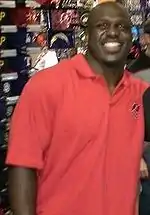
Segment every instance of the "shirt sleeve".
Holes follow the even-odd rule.
[[[28,82],[23,91],[22,95],[21,95],[14,112],[11,122],[9,138],[7,158],[6,159],[6,164],[11,165],[25,167],[29,168],[42,169],[44,164],[43,155],[44,152],[50,143],[53,129],[53,121],[54,111],[53,107],[54,107],[52,99],[45,89],[47,87],[39,85],[39,80],[35,80],[38,78],[34,78],[36,79]]]
[[[145,131],[145,141],[146,141],[150,142],[150,87],[148,88],[147,88],[143,95],[143,101],[144,115]]]

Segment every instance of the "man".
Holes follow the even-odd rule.
[[[128,66],[129,71],[131,71],[135,76],[140,78],[150,83],[150,21],[149,19],[144,23],[143,28],[143,34],[141,37],[140,41],[142,49],[142,51],[139,58],[138,58],[131,63],[132,64]],[[150,143],[147,143],[144,149],[144,153],[143,155],[144,159],[140,162],[142,162],[141,168],[142,178],[142,192],[140,196],[140,215],[149,215],[150,213],[150,203],[149,205],[150,199],[150,177],[148,171],[149,173],[150,165]]]
[[[144,80],[150,82],[150,19],[148,19],[143,25],[143,34],[140,39],[140,43],[141,45],[142,51],[140,55],[140,57],[133,61],[131,63],[128,67],[131,72],[136,74],[134,75],[138,77],[139,77]]]
[[[90,13],[88,24],[88,50],[86,56],[78,55],[69,60],[64,60],[52,68],[36,74],[26,85],[19,101],[12,119],[7,159],[7,163],[11,166],[9,177],[9,187],[11,207],[15,215],[33,215],[37,214],[48,215],[133,215],[135,211],[136,198],[139,175],[140,161],[143,147],[144,135],[144,121],[142,100],[143,96],[149,104],[149,89],[147,84],[135,78],[124,70],[124,66],[131,46],[131,31],[130,20],[127,12],[120,4],[113,2],[107,2],[96,6]],[[149,133],[146,133],[145,140],[150,139]]]

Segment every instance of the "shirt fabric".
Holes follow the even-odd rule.
[[[38,170],[38,185],[37,208],[37,215],[46,215],[133,215],[135,211],[136,195],[138,181],[140,162],[143,147],[144,135],[144,123],[142,99],[144,93],[148,86],[147,84],[137,79],[125,71],[122,79],[116,88],[112,95],[110,95],[107,85],[102,76],[95,74],[89,66],[83,55],[77,55],[73,58],[68,60],[64,60],[55,66],[35,75],[29,81],[24,89],[16,108],[12,119],[7,160],[7,164],[35,168]]]

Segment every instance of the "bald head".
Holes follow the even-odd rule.
[[[116,65],[122,64],[121,65],[123,66],[125,62],[130,49],[132,43],[131,26],[130,19],[128,13],[124,7],[120,3],[112,2],[113,1],[109,2],[102,3],[98,5],[93,9],[92,10],[89,16],[88,25],[88,53],[95,59],[100,63],[104,63],[109,65],[110,67],[110,63]]]
[[[122,4],[116,2],[108,1],[100,4],[99,4],[91,10],[88,21],[88,27],[92,27],[94,23],[95,23],[102,17],[108,17],[112,14],[115,14],[116,17],[120,17],[127,20],[130,24],[130,19],[129,15],[127,11]]]

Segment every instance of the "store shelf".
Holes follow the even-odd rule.
[[[17,56],[17,50],[15,49],[3,49],[5,50],[0,50],[0,58],[15,57]],[[27,47],[26,50],[26,54],[30,55],[35,54],[41,51],[41,47]],[[23,50],[22,53],[23,54],[24,54]]]
[[[18,78],[18,73],[14,72],[15,73],[2,73],[0,76],[1,82],[10,81],[19,79]]]
[[[17,55],[17,50],[15,49],[8,49],[4,50],[0,50],[0,58],[12,57],[16,57]]]
[[[3,0],[4,1],[1,0],[0,3],[0,8],[15,8],[16,6],[16,2],[15,1]]]
[[[13,1],[7,0],[1,0],[0,3],[0,8],[15,8],[17,4],[18,5],[23,3],[16,3],[16,1],[11,0]],[[38,8],[41,6],[41,5],[36,2],[37,1],[26,0],[25,3],[25,7]]]
[[[16,33],[18,31],[18,27],[14,25],[3,25],[1,26],[0,27],[1,33]],[[40,32],[41,28],[41,26],[39,25],[27,25],[26,27],[22,27],[22,28],[26,28],[27,30],[27,32]]]
[[[17,26],[13,25],[2,25],[0,28],[1,29],[1,33],[16,33],[17,31]]]

